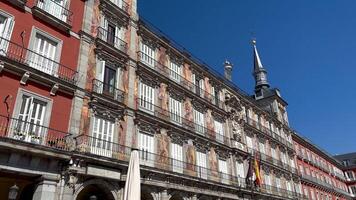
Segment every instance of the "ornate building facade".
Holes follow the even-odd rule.
[[[337,155],[333,157],[343,164],[343,170],[345,175],[347,187],[348,187],[349,191],[354,198],[355,200],[356,198],[356,153],[346,153],[348,154]]]
[[[244,92],[231,82],[232,64],[226,61],[224,65],[225,76],[220,75],[192,55],[138,15],[136,0],[71,0],[42,0],[34,1],[10,0],[0,3],[1,9],[5,7],[4,22],[0,20],[0,33],[7,33],[0,42],[1,74],[0,80],[5,106],[1,108],[2,120],[0,126],[1,177],[0,184],[6,183],[0,190],[0,198],[6,198],[8,193],[17,187],[18,198],[40,199],[79,200],[93,198],[115,200],[121,199],[126,177],[129,156],[132,148],[138,148],[140,152],[142,191],[142,199],[148,200],[249,199],[308,199],[308,194],[304,193],[305,183],[297,167],[300,161],[295,150],[298,146],[293,139],[298,138],[289,125],[286,108],[287,102],[282,98],[278,89],[271,89],[267,77],[267,71],[263,66],[256,47],[256,40],[252,42],[253,66],[253,75],[255,79],[255,92],[252,96]],[[28,42],[39,49],[12,47],[12,40],[17,41],[24,35],[21,31],[31,26],[46,26],[38,23],[48,24],[48,31],[56,36],[48,36],[35,28],[32,35],[40,39]],[[245,181],[251,159],[259,160],[262,184],[258,187]],[[16,23],[13,34],[1,30],[10,30],[6,20],[11,16],[23,19],[33,17],[32,23]],[[73,24],[67,24],[69,10],[75,10]],[[16,104],[8,103],[10,98],[7,94],[17,95]],[[337,196],[340,200],[350,197],[345,194]],[[31,97],[34,92],[40,93],[39,97]],[[63,63],[74,67],[63,68]],[[63,48],[61,57],[59,52],[58,47]],[[304,141],[296,143],[304,145]]]

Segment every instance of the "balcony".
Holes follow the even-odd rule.
[[[5,117],[7,116],[0,115],[0,138],[5,138],[9,139],[13,141],[17,141],[37,146],[41,146],[53,149],[60,150],[69,151],[71,146],[69,142],[68,142],[70,134],[66,132],[64,132],[47,127],[37,124],[25,121],[19,119],[11,118]]]
[[[27,2],[27,0],[6,0],[4,1],[8,2],[14,6],[20,8],[22,10],[26,9],[25,8],[25,6]]]
[[[137,99],[138,107],[140,110],[151,115],[153,115],[167,122],[169,122],[175,125],[176,126],[181,127],[187,130],[188,131],[196,133],[198,135],[204,136],[204,137],[218,142],[225,145],[230,146],[230,142],[231,140],[230,138],[215,132],[214,130],[207,129],[206,127],[196,123],[193,121],[184,117],[180,116],[175,113],[173,113],[168,110],[155,105],[148,102],[143,99]]]
[[[116,35],[115,36],[115,32],[107,32],[109,31],[101,27],[98,27],[98,33],[96,43],[97,43],[97,47],[115,56],[126,57],[128,46],[126,42]]]
[[[68,9],[68,5],[64,5],[65,1],[63,0],[59,1],[51,0],[35,0],[34,5],[32,9],[32,12],[34,16],[39,18],[55,27],[56,27],[63,31],[68,32],[71,30],[72,26],[72,19],[73,13]]]
[[[291,149],[293,149],[293,145],[290,142],[283,138],[275,132],[270,129],[270,128],[263,125],[259,122],[251,118],[247,117],[247,124],[252,127],[256,129],[261,131],[261,132],[270,137],[271,137],[280,143],[286,146]]]
[[[225,105],[223,101],[211,94],[207,91],[202,89],[197,85],[188,80],[180,74],[172,70],[168,67],[151,58],[151,57],[141,52],[138,52],[138,55],[139,61],[150,69],[152,69],[180,86],[190,91],[201,98],[207,101],[211,104],[216,106],[221,109],[225,109]]]
[[[288,190],[276,187],[269,185],[262,184],[260,188],[260,191],[270,194],[283,197],[285,198],[294,199],[307,199],[306,197],[293,191]]]
[[[125,24],[128,24],[129,18],[129,10],[130,8],[128,3],[123,0],[100,0],[100,6],[104,12],[107,12],[112,16],[118,19],[119,20],[123,20],[121,21]]]
[[[4,38],[0,38],[0,57],[2,61],[8,64],[5,68],[7,67],[11,67],[18,72],[22,74],[28,71],[31,73],[30,77],[41,78],[41,83],[46,82],[57,83],[57,79],[64,83],[70,84],[71,86],[75,85],[77,80],[78,72],[53,60],[52,60],[37,53],[18,44],[12,42]]]
[[[92,92],[100,95],[103,97],[120,102],[123,102],[125,97],[124,92],[116,88],[115,86],[108,84],[96,79],[93,80],[92,88]]]
[[[263,161],[271,164],[277,167],[281,168],[294,174],[298,175],[298,170],[296,168],[292,167],[289,165],[285,163],[266,154],[251,148],[247,147],[247,150],[251,155],[256,156],[257,156],[257,158]]]
[[[245,179],[216,171],[190,163],[168,157],[166,157],[153,153],[142,150],[139,150],[140,160],[140,164],[144,166],[157,168],[166,172],[181,174],[185,176],[216,182],[228,185],[232,185],[236,187],[246,188]],[[81,135],[76,137],[76,151],[80,153],[104,157],[111,159],[119,160],[124,161],[129,161],[131,149],[130,147],[123,146],[117,143],[103,140],[89,136],[85,135]]]

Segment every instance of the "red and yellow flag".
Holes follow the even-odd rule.
[[[259,163],[255,155],[254,162],[254,169],[256,178],[255,181],[256,186],[261,186],[262,182],[261,180],[260,169]]]

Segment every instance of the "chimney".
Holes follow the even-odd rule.
[[[226,60],[223,64],[224,66],[224,75],[227,80],[232,81],[232,72],[233,64]]]

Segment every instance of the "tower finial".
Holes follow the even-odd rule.
[[[255,79],[255,90],[257,91],[262,89],[263,88],[269,88],[269,84],[267,78],[267,72],[263,66],[258,53],[256,45],[256,40],[255,38],[251,40],[252,46],[253,44],[254,62],[254,68],[253,75]]]

